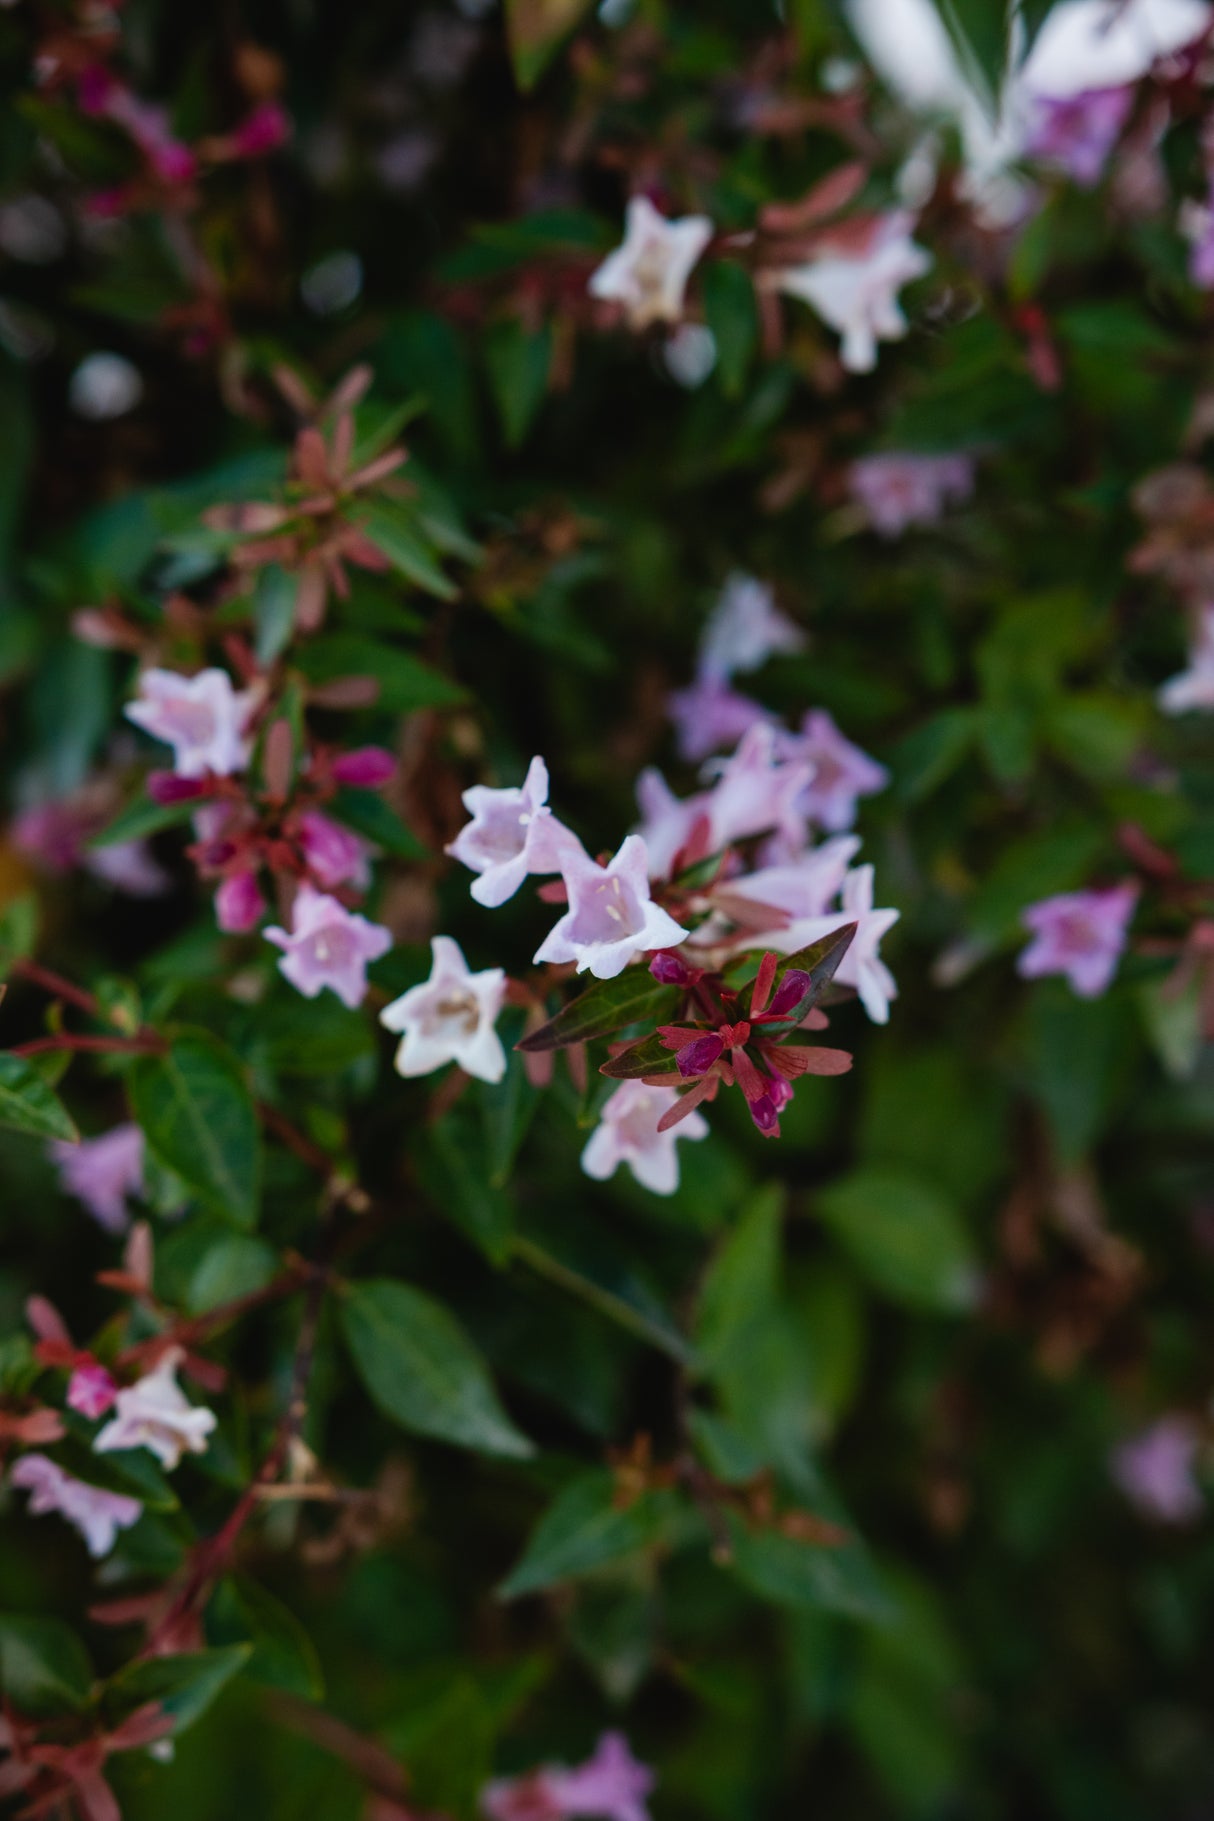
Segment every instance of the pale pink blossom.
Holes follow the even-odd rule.
[[[154,857],[146,840],[131,840],[86,849],[81,857],[81,864],[87,872],[114,890],[135,898],[155,898],[167,894],[172,884],[170,876]]]
[[[506,1070],[506,1055],[494,1028],[504,1000],[506,976],[500,967],[471,973],[459,945],[447,936],[432,938],[432,969],[428,980],[409,989],[381,1011],[380,1022],[390,1031],[404,1034],[395,1059],[396,1070],[404,1077],[422,1076],[453,1061],[469,1075],[492,1083],[501,1080]]]
[[[471,887],[471,897],[481,905],[495,909],[512,897],[528,874],[554,873],[560,869],[562,852],[574,850],[579,845],[547,806],[549,779],[545,762],[538,756],[533,758],[521,787],[492,788],[478,785],[465,790],[462,801],[472,818],[445,851],[478,875]]]
[[[637,952],[677,946],[688,933],[651,899],[646,842],[636,834],[627,837],[616,855],[605,868],[586,855],[580,844],[569,846],[561,856],[561,872],[567,890],[569,907],[535,954],[535,962],[576,963],[577,972],[588,971],[602,979],[617,977]]]
[[[597,1180],[607,1180],[622,1163],[627,1165],[638,1182],[655,1194],[670,1195],[678,1188],[679,1170],[676,1146],[679,1138],[698,1140],[708,1135],[709,1125],[697,1110],[664,1132],[658,1132],[658,1122],[679,1098],[674,1088],[650,1086],[640,1080],[627,1080],[616,1088],[604,1105],[599,1122],[583,1151],[580,1163],[585,1174]]]
[[[850,465],[849,486],[852,497],[863,509],[871,528],[887,539],[899,537],[912,525],[940,522],[946,505],[967,501],[973,493],[975,479],[974,458],[962,453],[935,455],[894,452],[862,458]]]
[[[101,1417],[113,1406],[119,1386],[106,1368],[94,1360],[75,1367],[71,1374],[66,1395],[67,1405],[92,1421]]]
[[[1035,940],[1019,955],[1016,968],[1023,977],[1032,978],[1059,973],[1066,975],[1075,993],[1086,998],[1098,997],[1108,988],[1126,944],[1128,926],[1132,918],[1139,893],[1137,885],[1128,882],[1112,888],[1060,894],[1030,905],[1022,914],[1021,921],[1032,933]]]
[[[767,710],[751,698],[733,690],[728,683],[717,678],[701,674],[688,688],[673,692],[668,699],[668,710],[675,727],[677,748],[681,758],[695,762],[726,746],[733,747],[756,721],[769,719]]]
[[[164,895],[172,881],[154,857],[147,841],[137,840],[93,848],[86,844],[104,827],[112,812],[108,781],[99,777],[69,797],[28,807],[15,817],[11,829],[13,844],[31,860],[55,874],[79,866],[107,885],[130,896],[149,898]]]
[[[1168,714],[1177,714],[1193,710],[1214,710],[1214,604],[1207,604],[1201,608],[1196,637],[1191,647],[1189,666],[1162,686],[1158,694],[1159,705]]]
[[[723,889],[728,893],[783,912],[791,920],[827,916],[831,902],[841,891],[851,863],[862,845],[858,836],[840,835],[806,851],[796,859],[764,867],[738,878],[728,880]]]
[[[794,919],[786,928],[763,935],[766,945],[782,954],[790,954],[820,940],[850,922],[856,922],[857,930],[834,975],[835,982],[855,989],[867,1014],[874,1023],[888,1023],[890,1004],[897,995],[896,981],[879,955],[879,943],[898,920],[900,911],[873,908],[874,868],[868,864],[849,870],[843,880],[840,911]]]
[[[143,1193],[144,1141],[141,1129],[133,1123],[125,1123],[98,1137],[77,1142],[53,1141],[47,1151],[57,1166],[61,1187],[80,1201],[106,1231],[115,1234],[124,1232],[130,1221],[129,1198]]]
[[[899,288],[930,270],[932,257],[910,238],[914,218],[906,211],[892,211],[875,222],[862,248],[849,243],[822,251],[798,266],[772,272],[768,284],[809,304],[823,320],[843,337],[840,355],[843,366],[854,372],[870,372],[876,365],[878,340],[900,340],[909,327],[897,299]]]
[[[47,1455],[27,1452],[16,1461],[9,1474],[10,1484],[29,1492],[29,1511],[34,1515],[59,1514],[79,1531],[91,1556],[100,1559],[112,1550],[118,1531],[132,1526],[142,1514],[142,1504],[136,1499],[95,1486],[71,1476]]]
[[[217,1418],[208,1408],[191,1404],[178,1385],[175,1374],[185,1354],[176,1346],[165,1353],[153,1371],[116,1393],[115,1415],[94,1439],[93,1449],[101,1453],[143,1447],[153,1453],[167,1471],[176,1468],[184,1453],[202,1454],[206,1451],[208,1437],[217,1425]]]
[[[215,895],[215,910],[218,927],[228,933],[247,933],[256,927],[268,906],[259,885],[256,872],[250,869],[231,874],[220,883]]]
[[[603,1734],[592,1757],[579,1767],[544,1766],[524,1777],[495,1780],[481,1793],[481,1808],[488,1821],[572,1821],[576,1817],[597,1817],[604,1821],[650,1821],[645,1799],[655,1784],[654,1773],[634,1759],[625,1738],[619,1733]]]
[[[835,834],[854,825],[859,797],[885,789],[890,773],[845,737],[825,710],[810,710],[804,717],[800,736],[789,739],[785,750],[811,763],[812,775],[799,804],[812,822]]]
[[[713,223],[705,216],[691,216],[672,221],[665,219],[645,196],[634,196],[627,205],[624,242],[593,272],[587,288],[594,298],[621,303],[630,328],[641,330],[656,322],[676,323],[682,318],[686,287],[692,270],[712,237]]]
[[[330,888],[346,884],[364,891],[370,883],[371,875],[369,858],[375,850],[357,835],[318,810],[308,809],[300,815],[301,844],[308,867],[320,885]]]
[[[763,666],[772,655],[794,653],[805,647],[805,633],[776,608],[771,588],[754,577],[736,571],[728,577],[701,637],[698,667],[701,677],[725,680],[739,672],[753,671]]]
[[[1194,1522],[1204,1511],[1204,1498],[1192,1475],[1200,1438],[1195,1424],[1181,1416],[1164,1416],[1144,1431],[1119,1445],[1112,1454],[1110,1465],[1115,1482],[1144,1517],[1160,1522],[1179,1525]]]
[[[1036,96],[1029,98],[1030,118],[1026,150],[1028,156],[1060,168],[1080,187],[1091,188],[1097,184],[1132,110],[1136,91],[1134,83],[1086,90],[1063,96]]]
[[[324,989],[332,990],[351,1010],[361,1003],[367,990],[367,964],[384,956],[393,944],[388,930],[345,908],[339,901],[305,884],[297,892],[293,908],[291,933],[279,926],[266,927],[264,937],[285,952],[278,964],[280,972],[305,997],[314,998]]]
[[[161,669],[146,669],[139,678],[139,699],[126,707],[126,717],[150,735],[173,746],[175,771],[180,777],[197,778],[209,773],[231,775],[246,766],[250,748],[245,729],[254,704],[254,692],[236,692],[226,672],[210,667],[191,677]]]
[[[647,843],[652,877],[667,877],[680,852],[694,836],[703,855],[722,851],[729,844],[774,829],[795,852],[803,849],[807,823],[799,803],[812,777],[812,767],[801,758],[785,759],[779,747],[784,736],[765,720],[750,726],[734,754],[718,766],[714,786],[685,799],[676,798],[657,769],[647,768],[638,779],[637,794],[642,816],[641,833]]]

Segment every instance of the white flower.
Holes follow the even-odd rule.
[[[9,1475],[10,1484],[28,1491],[30,1514],[41,1515],[57,1512],[79,1531],[91,1556],[99,1558],[109,1553],[114,1544],[118,1530],[128,1528],[138,1520],[144,1508],[138,1500],[84,1482],[70,1475],[45,1454],[27,1452],[16,1461]]]
[[[698,1140],[708,1135],[709,1125],[697,1110],[663,1133],[658,1131],[658,1122],[679,1098],[674,1088],[652,1087],[637,1079],[623,1082],[605,1103],[600,1122],[584,1149],[581,1160],[583,1172],[597,1180],[607,1180],[625,1162],[638,1182],[655,1194],[670,1195],[678,1188],[679,1170],[676,1146],[680,1138]]]
[[[431,944],[433,961],[430,979],[411,988],[381,1012],[380,1021],[388,1030],[404,1034],[395,1059],[396,1070],[404,1077],[422,1076],[453,1061],[468,1074],[494,1084],[506,1073],[506,1055],[494,1028],[505,994],[505,972],[498,967],[471,974],[459,945],[447,936],[435,936]]]
[[[866,245],[856,250],[842,247],[825,251],[801,265],[774,272],[766,282],[806,302],[842,336],[841,361],[852,372],[870,372],[876,365],[878,339],[897,340],[905,335],[908,325],[896,297],[900,286],[923,275],[932,266],[931,256],[909,237],[914,218],[904,211],[893,211],[879,220]]]
[[[1214,603],[1202,607],[1197,636],[1190,650],[1190,666],[1163,685],[1158,694],[1159,704],[1166,713],[1177,714],[1196,709],[1214,709]]]
[[[764,939],[770,947],[788,955],[817,941],[853,920],[858,927],[834,977],[837,983],[855,988],[869,1017],[876,1023],[888,1023],[890,1002],[897,994],[896,981],[877,953],[881,939],[898,920],[901,913],[895,909],[873,910],[873,865],[863,865],[849,871],[843,882],[840,912],[798,919],[782,930],[770,933]]]
[[[153,737],[174,747],[174,771],[183,778],[200,778],[209,772],[226,776],[244,769],[251,749],[244,732],[254,700],[253,692],[235,692],[227,672],[211,667],[190,678],[171,671],[153,668],[143,672],[139,680],[140,699],[125,708],[126,717]]]
[[[576,962],[578,972],[588,970],[598,978],[613,978],[620,974],[636,952],[674,946],[685,940],[687,932],[652,900],[648,876],[648,855],[645,841],[636,834],[628,836],[609,865],[601,867],[577,845],[562,856],[561,871],[568,892],[569,908],[534,955],[535,962]]]
[[[175,1373],[185,1355],[180,1347],[169,1349],[152,1372],[117,1393],[114,1406],[116,1414],[94,1439],[93,1448],[97,1453],[144,1447],[154,1454],[167,1471],[176,1468],[184,1452],[199,1454],[206,1452],[207,1438],[218,1423],[211,1409],[190,1404],[177,1383]]]
[[[691,216],[673,221],[666,220],[645,196],[635,196],[628,202],[624,242],[593,272],[588,284],[589,293],[598,299],[616,301],[623,305],[630,328],[641,330],[655,322],[677,323],[682,316],[685,292],[690,273],[713,235],[713,223],[705,216]]]
[[[528,874],[558,872],[562,846],[575,840],[546,806],[550,779],[542,757],[533,758],[522,786],[498,789],[475,785],[463,793],[463,803],[473,818],[444,851],[481,876],[471,886],[472,899],[485,907],[496,908],[512,897]]]
[[[777,610],[771,588],[753,577],[737,571],[729,575],[702,634],[699,658],[700,674],[725,680],[736,673],[759,669],[773,654],[799,652],[805,645],[805,635],[796,625]]]

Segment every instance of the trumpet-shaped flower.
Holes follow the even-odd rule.
[[[78,1199],[107,1232],[122,1233],[129,1223],[128,1198],[143,1192],[144,1140],[140,1127],[127,1122],[96,1138],[73,1143],[55,1140],[48,1148],[64,1190]]]
[[[476,785],[463,793],[463,801],[472,819],[445,851],[480,876],[472,883],[471,894],[475,902],[494,909],[512,897],[528,874],[556,872],[560,867],[560,854],[576,841],[547,807],[549,780],[545,762],[539,756],[533,758],[521,787],[494,788]]]
[[[104,1415],[113,1406],[119,1387],[107,1369],[94,1359],[75,1367],[71,1374],[66,1395],[67,1405],[92,1421]]]
[[[132,1526],[142,1514],[143,1507],[139,1500],[89,1484],[70,1475],[47,1455],[27,1452],[15,1462],[9,1475],[10,1484],[29,1492],[29,1511],[34,1515],[58,1513],[79,1531],[91,1556],[100,1559],[112,1550],[118,1531]]]
[[[1192,1474],[1199,1443],[1197,1427],[1183,1416],[1164,1416],[1144,1431],[1119,1445],[1113,1452],[1111,1463],[1112,1478],[1144,1517],[1172,1525],[1193,1522],[1204,1510],[1204,1500]]]
[[[139,699],[125,707],[126,717],[145,732],[173,747],[175,774],[187,778],[200,778],[209,772],[225,776],[241,771],[247,763],[250,748],[245,729],[254,701],[253,692],[237,692],[225,671],[211,667],[190,678],[164,669],[146,669],[139,678]]]
[[[561,870],[568,894],[569,907],[534,956],[535,962],[576,963],[577,972],[588,971],[602,979],[617,977],[636,952],[675,946],[685,939],[687,932],[651,898],[646,844],[639,835],[629,835],[607,867],[600,866],[579,847],[569,847],[562,857]]]
[[[380,1012],[380,1022],[389,1030],[403,1035],[395,1060],[396,1070],[404,1077],[422,1076],[453,1061],[468,1074],[492,1083],[503,1078],[507,1058],[494,1028],[505,994],[505,974],[500,967],[471,973],[459,945],[447,936],[432,938],[432,970],[428,980],[411,988]]]
[[[1060,894],[1029,906],[1020,918],[1035,939],[1019,956],[1016,969],[1023,977],[1034,978],[1057,973],[1066,975],[1075,994],[1089,999],[1101,995],[1110,984],[1126,944],[1128,926],[1138,898],[1138,885],[1129,882],[1109,889]]]
[[[799,802],[812,821],[835,834],[851,827],[855,822],[859,797],[885,789],[890,777],[887,771],[842,734],[827,711],[811,709],[803,719],[801,736],[788,742],[786,750],[812,765],[812,776]]]
[[[1119,86],[1087,89],[1073,95],[1032,97],[1026,150],[1029,156],[1058,167],[1085,189],[1097,185],[1133,107],[1136,86],[1131,83]]]
[[[724,680],[738,672],[757,670],[775,654],[797,652],[805,646],[805,633],[776,608],[771,588],[756,578],[737,571],[729,576],[705,627],[700,647],[699,668],[701,676]]]
[[[870,372],[876,365],[878,341],[902,339],[909,326],[896,297],[901,286],[925,274],[933,263],[929,254],[909,237],[914,218],[904,211],[894,211],[877,220],[862,246],[847,244],[825,249],[803,264],[775,272],[769,281],[776,288],[809,304],[842,338],[841,361],[852,372]]]
[[[851,464],[848,487],[854,500],[863,508],[870,526],[882,537],[890,540],[901,536],[912,525],[939,523],[947,504],[965,502],[974,490],[975,465],[972,457],[962,453],[933,455],[893,452],[866,457]]]
[[[702,673],[688,688],[673,692],[668,700],[668,710],[675,727],[679,756],[686,760],[699,761],[723,747],[735,745],[756,722],[768,718],[766,710],[756,701],[732,689],[726,681]]]
[[[175,1373],[184,1355],[180,1348],[170,1348],[152,1372],[117,1392],[114,1402],[116,1414],[94,1439],[93,1449],[100,1453],[143,1447],[153,1453],[167,1471],[176,1468],[185,1452],[200,1454],[206,1452],[207,1438],[218,1423],[213,1411],[190,1403],[177,1383]]]
[[[638,1182],[655,1194],[670,1195],[678,1188],[679,1170],[676,1146],[679,1138],[702,1139],[710,1130],[702,1114],[693,1111],[677,1125],[660,1132],[658,1128],[662,1116],[679,1103],[674,1088],[650,1086],[639,1080],[627,1080],[620,1085],[604,1104],[600,1122],[581,1154],[582,1171],[596,1180],[607,1180],[622,1163],[626,1164]]]
[[[366,995],[366,965],[384,955],[391,946],[391,933],[358,914],[350,912],[335,899],[304,884],[296,895],[290,933],[276,925],[264,930],[265,938],[285,952],[278,964],[282,975],[306,997],[313,998],[329,987],[351,1010],[358,1006]]]
[[[1206,604],[1201,611],[1197,635],[1191,648],[1189,666],[1162,686],[1158,695],[1159,704],[1166,713],[1175,714],[1201,709],[1214,709],[1214,604]]]
[[[587,288],[594,298],[621,303],[630,328],[641,330],[656,322],[677,323],[682,317],[686,287],[692,270],[713,235],[713,223],[705,216],[692,216],[667,221],[645,196],[634,196],[627,206],[624,242],[593,272]]]

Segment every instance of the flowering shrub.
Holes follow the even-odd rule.
[[[17,0],[0,11],[6,97],[0,261],[0,982],[0,1798],[24,1821],[313,1813],[335,1821],[745,1821],[773,1815],[1187,1817],[1214,1800],[1202,1618],[1213,1441],[1206,1305],[1214,1255],[1214,403],[1207,358],[1214,265],[1214,8],[1204,0],[789,0],[786,6],[676,0],[434,0],[425,7],[176,9],[152,0]]]

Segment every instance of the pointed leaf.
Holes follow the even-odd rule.
[[[105,1708],[115,1721],[153,1702],[173,1721],[173,1733],[181,1733],[201,1717],[228,1682],[239,1673],[252,1654],[253,1645],[243,1643],[135,1662],[113,1675],[106,1687]]]
[[[672,1015],[678,997],[678,988],[655,981],[645,968],[632,968],[613,979],[599,981],[564,1007],[554,1018],[516,1044],[517,1050],[533,1053],[547,1051],[609,1035],[629,1025],[643,1021],[664,1022]]]
[[[673,1055],[658,1036],[653,1035],[633,1043],[600,1065],[600,1072],[612,1079],[639,1079],[652,1075],[669,1073],[673,1066]]]
[[[83,1646],[73,1631],[58,1618],[0,1615],[0,1693],[21,1713],[36,1717],[80,1710],[86,1704],[94,1674]]]
[[[524,1554],[498,1590],[500,1598],[510,1599],[582,1576],[636,1554],[660,1540],[670,1495],[646,1494],[621,1507],[614,1475],[606,1469],[595,1469],[577,1477],[562,1491],[543,1516],[527,1544]]]
[[[798,1023],[816,1003],[835,974],[854,938],[858,925],[852,921],[814,943],[784,958],[777,969],[773,992],[777,992],[786,974],[794,970],[806,973],[809,977],[809,985],[802,999],[787,1015],[791,1023]]]
[[[26,1059],[7,1053],[0,1053],[0,1126],[38,1138],[75,1141],[80,1137],[78,1131],[60,1100],[39,1072]]]
[[[260,1137],[253,1101],[236,1057],[206,1031],[184,1031],[175,1038],[168,1054],[141,1059],[131,1073],[129,1087],[132,1110],[151,1148],[161,1162],[176,1173],[210,1210],[246,1229],[256,1222],[260,1171]]]

